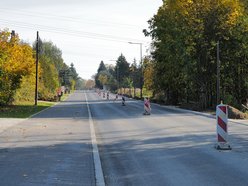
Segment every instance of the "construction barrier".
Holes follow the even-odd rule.
[[[151,113],[151,107],[149,98],[144,98],[144,113],[142,114],[146,115],[150,115]]]
[[[231,150],[231,148],[228,142],[228,106],[223,104],[219,104],[221,105],[217,105],[216,109],[216,113],[217,129],[217,140],[216,149],[221,150]]]

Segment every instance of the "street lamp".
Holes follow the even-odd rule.
[[[140,98],[144,97],[143,96],[143,68],[142,53],[142,43],[128,42],[130,44],[135,44],[140,45],[140,59],[141,69],[141,73],[140,86],[141,84],[140,89],[141,87]]]

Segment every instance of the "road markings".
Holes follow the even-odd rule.
[[[94,126],[91,113],[88,102],[87,96],[85,92],[84,91],[87,107],[88,111],[89,119],[91,134],[91,138],[93,151],[93,155],[94,163],[95,173],[96,185],[99,186],[105,186],[105,184],[103,174],[101,163],[101,162],[97,145],[97,142],[95,132]]]

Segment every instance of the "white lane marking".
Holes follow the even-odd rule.
[[[94,126],[91,113],[88,102],[87,96],[85,92],[84,91],[87,107],[88,111],[89,119],[91,134],[91,138],[93,150],[93,155],[95,170],[95,172],[96,186],[105,186],[105,184],[103,174],[101,163],[101,162],[97,145],[97,142],[95,132]]]

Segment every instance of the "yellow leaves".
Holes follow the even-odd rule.
[[[190,10],[193,4],[193,1],[191,0],[181,0],[179,4],[178,2],[178,8],[180,12],[181,12],[183,16],[187,16],[190,15]]]
[[[154,67],[152,62],[147,58],[145,58],[144,63],[145,66],[144,71],[144,87],[151,90],[154,82],[153,80],[154,74]]]
[[[0,90],[0,104],[10,104],[13,100],[13,96],[17,88],[19,88],[22,78],[34,72],[35,68],[35,61],[33,57],[33,53],[32,49],[29,45],[21,43],[19,39],[18,35],[10,36],[10,34],[7,30],[3,31],[0,30],[0,84],[1,89]]]
[[[103,74],[100,74],[99,77],[100,78],[98,78],[102,85],[106,85],[106,84],[108,80],[108,79],[107,75]]]
[[[226,23],[231,26],[236,25],[238,18],[243,15],[243,13],[244,9],[243,9],[238,1],[235,1],[231,0],[233,1],[228,1],[227,7],[229,7],[229,11],[230,11],[228,15]]]
[[[31,73],[35,63],[33,58],[32,49],[29,45],[20,43],[19,40],[18,36],[12,37],[14,38],[9,38],[10,36],[11,35],[7,32],[4,31],[0,32],[0,60],[1,62],[0,67],[7,73],[16,73],[22,75],[28,74]]]

